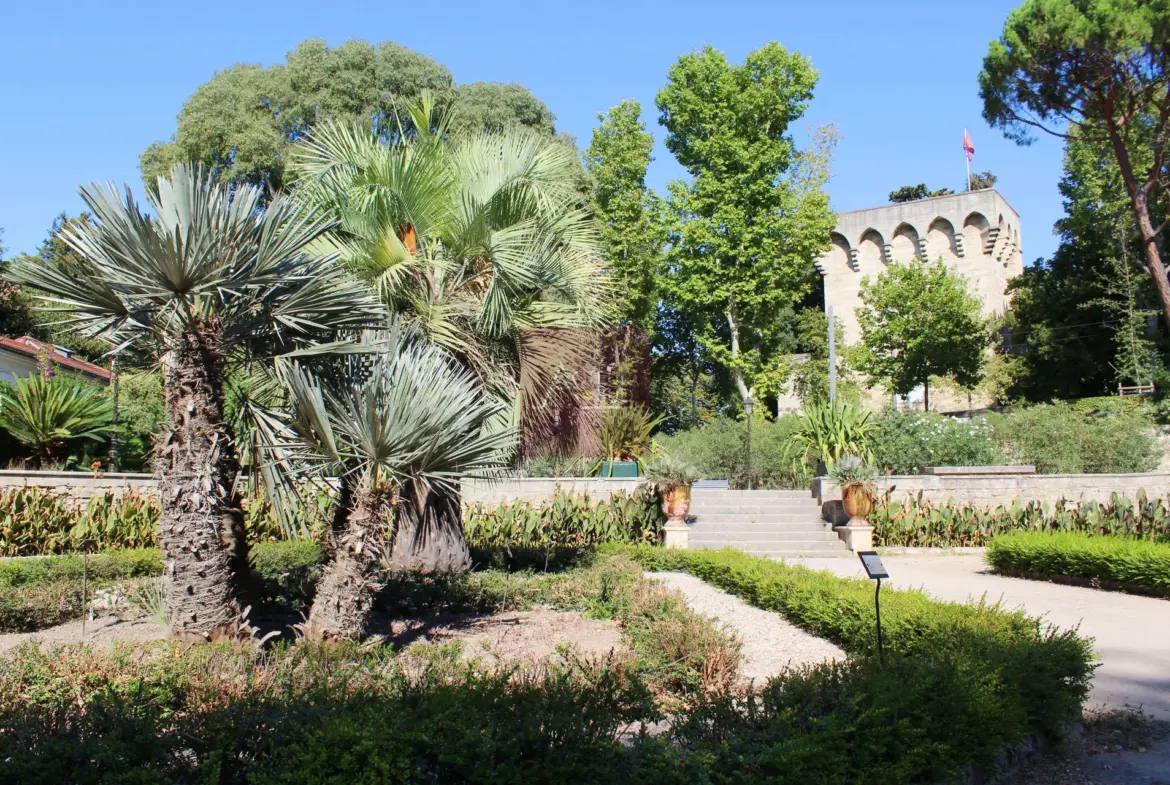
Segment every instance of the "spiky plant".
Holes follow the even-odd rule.
[[[859,405],[838,397],[834,402],[822,401],[805,406],[799,428],[794,437],[796,443],[804,448],[803,456],[806,461],[821,461],[829,471],[836,461],[843,455],[857,455],[868,461],[872,460],[870,437],[873,426],[870,412]]]
[[[16,381],[13,386],[0,386],[0,426],[29,449],[35,464],[40,467],[58,458],[67,443],[81,439],[100,440],[109,432],[112,418],[112,400],[93,386],[74,379],[58,375],[48,378],[37,374]]]
[[[524,423],[527,443],[549,443],[558,436],[554,405],[572,392],[598,345],[596,329],[606,322],[608,282],[594,223],[576,189],[581,167],[572,148],[555,139],[519,130],[452,138],[432,96],[426,95],[410,109],[413,130],[387,146],[365,130],[337,124],[320,125],[294,151],[293,173],[300,198],[324,205],[338,219],[337,248],[352,270],[373,285],[395,316],[472,371],[482,388],[503,404],[497,415],[502,425]],[[458,509],[449,499],[436,498],[426,516],[453,515]],[[433,568],[461,557],[434,550]],[[422,564],[417,553],[407,560]]]
[[[309,637],[356,640],[363,636],[375,594],[380,586],[378,564],[388,555],[392,540],[406,542],[410,554],[426,548],[428,541],[452,539],[447,527],[456,527],[458,542],[463,542],[459,521],[458,482],[466,476],[488,476],[503,468],[515,443],[515,431],[494,428],[492,421],[500,405],[484,394],[475,377],[435,345],[415,340],[405,331],[395,328],[388,335],[367,337],[366,352],[327,356],[306,353],[282,370],[291,401],[291,413],[269,433],[266,449],[292,482],[308,477],[338,477],[339,483],[334,519],[326,540],[330,558],[322,574],[305,628]],[[452,515],[431,515],[430,496],[456,501]]]
[[[153,217],[139,207],[128,188],[122,196],[112,185],[91,185],[79,191],[94,219],[62,228],[60,238],[85,260],[70,276],[34,256],[16,262],[12,279],[41,291],[49,309],[61,313],[80,330],[112,339],[118,348],[141,344],[162,364],[168,425],[157,440],[155,465],[162,505],[161,542],[166,556],[172,633],[181,637],[204,638],[235,629],[241,583],[248,573],[242,511],[236,485],[239,463],[224,416],[224,377],[232,365],[265,358],[380,318],[382,310],[363,284],[352,280],[333,255],[320,253],[316,246],[334,222],[326,213],[280,195],[263,208],[259,189],[214,183],[204,172],[179,164],[150,196]]]

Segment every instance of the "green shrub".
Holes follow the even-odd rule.
[[[1053,403],[1016,409],[991,417],[996,436],[1010,462],[1035,465],[1039,473],[1119,473],[1152,471],[1158,464],[1157,444],[1152,433],[1153,423],[1143,409],[1124,406],[1102,408],[1097,405],[1087,412],[1064,403]]]
[[[1079,533],[1019,532],[997,536],[991,542],[985,557],[989,564],[1000,571],[1052,578],[1070,578],[1099,583],[1110,588],[1170,595],[1170,545],[1122,537],[1095,537]]]
[[[1091,671],[1088,644],[1071,633],[1045,633],[1034,619],[986,605],[962,606],[935,602],[918,592],[887,591],[883,603],[889,643],[884,664],[874,659],[871,585],[731,553],[706,553],[611,545],[602,552],[635,556],[645,567],[683,568],[841,643],[856,659],[785,674],[752,696],[703,682],[710,665],[702,643],[714,629],[693,627],[669,596],[643,591],[637,568],[620,559],[600,558],[592,568],[560,574],[447,576],[439,582],[413,581],[414,591],[432,591],[443,582],[465,600],[540,602],[620,619],[650,658],[641,668],[611,661],[485,674],[436,647],[395,655],[384,647],[295,645],[260,653],[241,648],[165,644],[110,654],[77,647],[47,653],[27,646],[0,663],[0,758],[0,780],[32,783],[167,782],[275,783],[370,782],[569,783],[856,783],[884,785],[950,781],[968,764],[991,766],[1004,746],[1058,728],[1078,714]],[[618,735],[631,723],[652,723],[662,718],[645,680],[655,678],[689,697],[661,737]]]
[[[981,688],[980,694],[967,694],[965,700],[987,705],[955,708],[956,713],[967,707],[989,720],[970,727],[980,728],[979,749],[988,753],[1022,739],[1028,730],[1058,735],[1063,724],[1075,720],[1088,693],[1093,657],[1090,642],[1069,631],[1044,630],[1039,622],[1021,612],[982,602],[963,605],[933,601],[922,591],[884,590],[882,596],[882,619],[887,655],[904,656],[907,661]],[[755,605],[779,613],[810,632],[837,642],[850,654],[867,657],[876,651],[873,588],[869,581],[840,578],[827,573],[753,557],[729,549],[717,552],[620,547],[606,547],[606,552],[627,554],[652,570],[684,570]],[[929,680],[902,683],[908,693],[932,689]],[[911,700],[930,700],[925,694]],[[1002,716],[1002,724],[989,719]]]
[[[463,520],[465,533],[470,546],[477,548],[510,547],[533,548],[580,547],[607,542],[656,543],[665,518],[657,490],[644,484],[636,492],[616,494],[606,500],[594,503],[587,494],[573,494],[558,489],[550,503],[542,505],[523,500],[494,506],[477,505],[464,511]]]
[[[935,547],[986,546],[997,534],[1023,530],[1048,531],[1072,531],[1095,535],[1120,535],[1170,541],[1170,501],[1159,497],[1151,498],[1142,490],[1132,499],[1113,494],[1107,503],[1088,501],[1077,503],[1059,500],[1054,504],[1032,501],[1022,504],[1018,498],[1009,506],[983,506],[970,503],[936,504],[923,498],[921,491],[917,496],[898,500],[892,499],[892,488],[876,501],[868,519],[874,530],[875,543],[880,546]]]
[[[0,633],[32,631],[79,619],[83,613],[82,592],[83,557],[77,555],[23,557],[0,560]],[[320,547],[314,542],[294,541],[274,543],[256,543],[251,550],[251,559],[263,602],[299,610],[311,600],[315,581],[322,558]],[[163,557],[157,548],[98,552],[89,557],[88,578],[90,591],[124,581],[161,576],[163,572]]]
[[[927,466],[964,466],[997,465],[1002,463],[1002,454],[994,439],[993,429],[984,417],[963,421],[936,413],[887,410],[877,420],[870,435],[876,466],[889,474],[904,475],[922,474]]]
[[[746,457],[746,423],[738,420],[721,419],[669,436],[657,435],[656,440],[662,449],[696,468],[705,479],[728,479],[733,488],[746,488],[748,484]],[[756,488],[806,488],[815,468],[805,463],[793,438],[801,425],[799,415],[787,414],[771,422],[758,417],[752,424],[752,486]]]

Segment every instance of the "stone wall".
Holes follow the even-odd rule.
[[[550,502],[558,487],[570,493],[587,494],[594,499],[608,498],[616,493],[633,491],[644,481],[639,479],[566,478],[510,478],[492,481],[477,480],[465,482],[463,486],[463,503],[470,505],[478,503],[495,504],[523,499],[538,503]],[[0,490],[16,486],[40,486],[79,500],[87,500],[91,494],[107,491],[120,495],[130,489],[142,492],[154,492],[155,482],[152,474],[70,472],[64,471],[29,471],[7,470],[0,472]]]
[[[52,471],[0,470],[0,491],[13,487],[30,486],[43,487],[61,495],[65,495],[83,501],[95,493],[110,491],[119,496],[129,490],[153,493],[155,486],[153,475],[144,473],[105,473]]]
[[[921,492],[924,499],[940,505],[949,502],[976,504],[982,506],[1010,505],[1017,497],[1022,501],[1041,500],[1051,503],[1061,499],[1076,502],[1091,500],[1107,502],[1113,493],[1133,498],[1141,489],[1151,496],[1170,496],[1170,473],[1157,472],[1137,474],[1005,474],[999,473],[977,474],[890,476],[880,478],[875,482],[879,495],[892,488],[895,499],[917,496]],[[830,479],[815,480],[814,494],[818,494],[823,504],[840,500],[840,490]]]
[[[617,493],[632,493],[645,480],[639,479],[564,478],[510,478],[496,481],[477,480],[464,482],[462,489],[462,500],[465,505],[483,504],[494,505],[523,499],[536,503],[550,502],[559,488],[566,492],[577,494],[587,494],[594,500],[607,499]]]

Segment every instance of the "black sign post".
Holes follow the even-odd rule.
[[[876,580],[875,599],[875,609],[879,660],[884,661],[882,632],[880,614],[880,594],[881,582],[883,578],[888,579],[889,575],[876,551],[858,551],[858,555],[866,572],[868,578]]]

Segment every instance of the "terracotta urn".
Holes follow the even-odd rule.
[[[685,525],[685,517],[689,511],[691,498],[691,485],[681,484],[683,485],[663,485],[662,490],[662,508],[668,519],[667,526],[676,526]]]
[[[867,483],[851,483],[841,488],[843,509],[849,518],[848,525],[855,526],[866,525],[866,519],[872,510],[873,504],[871,488]]]

